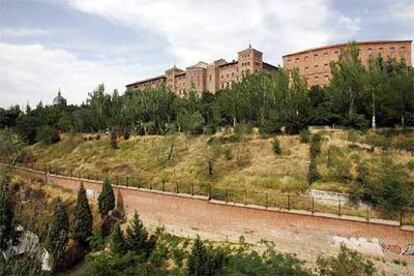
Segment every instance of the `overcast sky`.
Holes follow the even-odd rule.
[[[144,78],[160,74],[175,63],[183,69],[201,60],[209,62],[219,58],[230,60],[237,58],[237,51],[247,47],[250,41],[253,47],[263,52],[265,61],[276,65],[282,63],[281,56],[290,52],[329,44],[354,40],[389,39],[414,39],[414,0],[373,0],[369,1],[351,0],[266,0],[74,0],[0,0],[0,106],[7,107],[13,104],[36,104],[40,101],[49,105],[59,88],[70,103],[81,103],[99,83],[104,83],[108,93],[117,88],[123,94],[126,84]]]

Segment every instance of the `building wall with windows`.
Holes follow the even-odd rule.
[[[309,87],[317,85],[325,86],[330,83],[331,76],[330,63],[333,61],[337,61],[340,53],[348,44],[345,43],[310,49],[289,54],[283,56],[283,67],[289,69],[298,68],[300,74],[306,78]],[[394,40],[392,41],[375,41],[357,42],[357,45],[361,61],[364,66],[368,65],[371,58],[381,55],[386,58],[394,58],[398,60],[404,60],[411,67],[411,40]]]
[[[264,71],[269,72],[278,70],[278,68],[268,63],[263,62],[263,54],[250,46],[238,53],[238,59],[228,62],[223,59],[217,60],[210,64],[203,62],[199,62],[193,66],[187,67],[185,71],[180,69],[175,66],[165,71],[165,75],[145,80],[139,81],[126,85],[127,90],[136,91],[141,91],[150,88],[154,88],[158,86],[164,85],[170,89],[177,95],[183,95],[188,91],[193,89],[199,93],[206,91],[214,93],[221,89],[229,87],[238,82],[247,74],[252,74]]]

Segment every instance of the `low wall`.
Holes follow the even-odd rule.
[[[400,247],[402,251],[393,253],[402,253],[410,244],[414,244],[414,230],[410,227],[400,227],[398,223],[394,221],[375,220],[365,221],[361,218],[356,217],[338,216],[330,214],[318,213],[313,214],[305,211],[284,210],[222,202],[223,201],[210,200],[206,197],[169,193],[114,185],[116,195],[121,194],[125,210],[128,214],[136,209],[143,219],[148,219],[162,225],[173,225],[224,235],[234,234],[239,236],[248,233],[255,233],[257,239],[268,239],[278,233],[285,231],[298,234],[307,233],[309,237],[316,235],[327,237],[333,236],[350,237],[361,237],[380,240],[384,248]],[[101,190],[102,181],[96,181],[48,174],[24,168],[17,168],[18,171],[27,173],[28,176],[40,179],[52,185],[57,185],[74,191],[78,191],[81,181],[87,190],[93,190],[98,194]]]

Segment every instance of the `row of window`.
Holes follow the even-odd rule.
[[[390,48],[389,46],[389,51],[391,54],[395,53],[395,48],[396,47],[392,46]],[[378,51],[379,53],[383,53],[384,51],[384,47],[378,47]],[[314,61],[315,60],[319,58],[319,53],[315,53],[313,56]],[[400,53],[404,53],[406,48],[404,47],[406,46],[401,46],[400,49]],[[322,54],[324,58],[328,58],[329,56],[328,52],[326,52]],[[371,54],[373,50],[371,47],[367,49],[369,54]],[[300,61],[300,57],[296,57],[295,59],[295,63],[299,62]],[[305,63],[306,62],[309,60],[309,56],[305,56],[304,59]],[[339,51],[337,50],[333,53],[337,56],[339,55]],[[291,59],[287,59],[287,64],[289,64],[291,63]],[[359,51],[361,51],[361,48],[358,48]]]

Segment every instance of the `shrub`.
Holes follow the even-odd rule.
[[[112,131],[111,132],[111,147],[112,149],[116,149],[118,148],[117,139],[117,135],[115,130],[114,130]]]
[[[353,275],[368,276],[375,275],[376,270],[373,264],[370,260],[364,260],[361,254],[355,251],[349,250],[345,245],[341,245],[339,253],[337,257],[325,257],[319,256],[317,260],[318,269],[319,275],[325,275],[329,276],[338,275]]]
[[[319,180],[321,177],[319,173],[317,168],[317,164],[315,159],[311,159],[309,167],[308,176],[308,180],[309,184],[311,184]]]
[[[125,127],[124,130],[123,137],[124,135],[124,140],[128,140],[130,137],[130,129],[129,127]]]
[[[100,140],[101,138],[100,134],[97,134],[95,137],[96,140]]]
[[[281,155],[282,151],[280,145],[280,143],[277,137],[276,136],[273,140],[272,145],[272,149],[275,155],[277,155],[277,156]]]
[[[43,126],[37,129],[36,140],[37,142],[41,142],[47,145],[53,144],[59,142],[60,140],[60,138],[58,130],[52,127],[48,126]]]
[[[369,121],[363,116],[365,115],[352,113],[345,118],[344,122],[344,126],[352,128],[359,130],[365,130],[367,129],[369,125]]]
[[[310,141],[311,134],[309,130],[307,129],[300,131],[299,136],[301,144],[302,143],[309,143]]]
[[[312,136],[312,138],[310,148],[310,155],[311,159],[319,156],[321,152],[321,146],[322,136],[319,134],[317,133]]]

